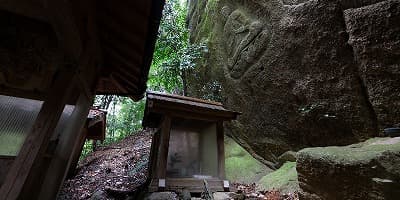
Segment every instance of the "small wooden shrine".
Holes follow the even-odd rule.
[[[79,140],[76,147],[77,148],[73,155],[72,154],[72,159],[67,177],[71,177],[75,175],[77,170],[76,169],[77,165],[83,149],[84,145],[87,140],[92,140],[95,145],[97,140],[102,142],[105,140],[106,136],[106,121],[107,111],[105,110],[99,109],[95,107],[92,107],[89,111],[86,121],[81,131],[79,138]]]
[[[149,167],[149,175],[150,181],[149,192],[164,191],[187,190],[194,193],[204,191],[204,179],[207,182],[209,191],[229,191],[229,182],[225,180],[224,145],[224,137],[223,122],[236,119],[239,113],[227,110],[220,103],[187,97],[153,92],[148,92],[143,124],[144,127],[153,128],[158,128],[153,138]]]

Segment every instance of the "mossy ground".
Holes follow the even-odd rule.
[[[291,193],[299,190],[296,167],[296,162],[286,162],[282,167],[275,171],[263,177],[258,183],[258,190],[271,190],[275,189],[281,191],[279,192],[287,193]]]
[[[232,139],[227,137],[225,140],[225,165],[226,175],[227,179],[234,182],[245,183],[247,184],[257,182],[262,177],[271,172],[271,170],[254,158],[244,149]]]

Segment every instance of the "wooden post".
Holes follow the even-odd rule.
[[[157,173],[156,168],[157,170],[158,154],[158,150],[160,138],[160,129],[158,129],[154,134],[152,139],[150,155],[150,159],[148,169],[148,177],[152,179],[155,179],[158,174]]]
[[[75,175],[76,171],[76,167],[78,163],[80,157],[86,140],[87,134],[88,129],[87,128],[83,128],[80,135],[79,136],[79,140],[77,145],[77,149],[76,150],[72,156],[71,164],[69,168],[68,175],[67,173],[67,178],[73,177]]]
[[[171,117],[167,115],[166,117],[165,115],[163,122],[162,121],[161,133],[159,150],[158,157],[157,177],[159,179],[165,179],[166,177],[166,172],[168,155],[169,143],[170,135],[171,121]]]
[[[31,130],[27,136],[19,154],[16,158],[0,190],[0,200],[13,200],[18,198],[25,187],[33,187],[26,184],[29,175],[35,172],[33,165],[39,165],[47,148],[50,139],[58,122],[68,98],[73,90],[73,86],[75,74],[73,71],[66,71],[59,74],[49,92],[45,101]]]
[[[63,130],[53,158],[52,158],[45,175],[38,198],[38,199],[43,200],[48,200],[55,199],[58,191],[64,180],[67,174],[70,164],[72,160],[72,156],[77,148],[79,142],[79,136],[84,125],[89,112],[90,106],[92,103],[92,99],[87,99],[82,90],[77,102],[74,110],[70,117],[69,123],[65,130]]]
[[[218,157],[218,175],[221,180],[224,180],[225,178],[225,164],[224,145],[224,136],[223,125],[223,121],[219,121],[218,123],[217,121],[217,139]]]

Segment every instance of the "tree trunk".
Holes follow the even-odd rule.
[[[183,90],[183,94],[181,95],[186,96],[187,96],[187,81],[186,70],[183,69],[181,72],[182,84]]]

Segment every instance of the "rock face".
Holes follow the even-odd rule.
[[[277,163],[277,158],[284,152],[312,146],[346,145],[362,141],[377,135],[384,128],[400,123],[400,4],[398,0],[283,0],[252,0],[248,1],[220,0],[197,1],[191,0],[189,4],[189,26],[191,30],[191,42],[196,43],[206,43],[210,49],[193,73],[189,81],[189,95],[201,97],[212,97],[223,102],[229,108],[243,113],[238,121],[227,125],[229,134],[250,151],[268,161],[271,166]]]
[[[300,195],[301,199],[308,199],[312,200],[319,199],[329,200],[338,199],[354,200],[357,199],[362,200],[366,199],[371,200],[380,199],[393,200],[397,199],[400,195],[400,137],[395,138],[380,138],[367,140],[366,142],[344,147],[331,147],[309,148],[303,150],[298,153],[297,168],[299,183],[301,190]]]

